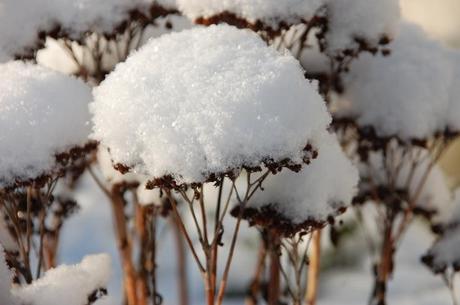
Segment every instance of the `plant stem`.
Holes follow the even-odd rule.
[[[115,186],[111,194],[112,209],[114,214],[114,222],[119,251],[121,255],[124,280],[124,288],[128,305],[137,305],[136,273],[133,263],[132,258],[131,243],[128,236],[127,227],[124,210],[124,204],[125,204],[122,192]]]
[[[179,295],[179,305],[188,305],[188,288],[187,273],[186,254],[185,250],[184,239],[180,231],[179,225],[175,217],[169,217],[176,243],[177,255],[178,266],[177,267],[177,275]]]
[[[270,259],[269,277],[268,290],[268,305],[276,305],[279,303],[281,292],[281,287],[280,272],[281,268],[280,263],[280,239],[276,234],[269,233],[268,239],[269,243],[268,247]]]
[[[320,264],[321,248],[321,229],[312,232],[312,242],[311,247],[312,250],[310,255],[308,272],[307,277],[308,282],[307,286],[306,297],[306,301],[308,305],[315,305],[317,300],[317,296],[319,281]]]

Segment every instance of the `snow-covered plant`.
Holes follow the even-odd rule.
[[[185,18],[180,18],[174,5],[171,1],[139,0],[130,1],[122,0],[89,1],[85,0],[71,1],[41,0],[37,1],[21,0],[2,0],[0,8],[0,62],[15,58],[36,60],[37,51],[46,46],[52,45],[59,47],[67,60],[66,70],[87,80],[98,83],[112,70],[115,64],[125,59],[131,50],[136,49],[144,43],[146,37],[157,35],[174,27],[183,28],[188,26],[188,22],[184,22]]]
[[[309,79],[320,79],[320,91],[327,99],[330,92],[342,89],[341,76],[348,68],[351,62],[363,52],[368,52],[374,54],[379,51],[388,52],[385,46],[398,33],[398,23],[400,16],[398,0],[379,1],[353,0],[342,1],[328,0],[293,0],[285,1],[263,0],[243,0],[231,1],[209,0],[177,0],[177,9],[195,23],[207,25],[222,23],[227,23],[242,28],[248,28],[257,32],[268,42],[282,48],[288,48],[304,64],[305,73]]]
[[[237,240],[246,219],[260,247],[248,295],[247,304],[316,304],[322,228],[335,225],[352,201],[355,214],[362,217],[364,204],[375,207],[380,237],[375,263],[375,281],[370,304],[386,304],[386,286],[393,272],[395,251],[415,215],[443,224],[436,226],[439,238],[422,260],[436,273],[440,273],[453,293],[453,275],[458,268],[457,212],[446,221],[440,210],[451,202],[451,195],[437,162],[459,130],[460,104],[459,99],[460,55],[430,39],[414,25],[400,22],[399,0],[0,0],[0,219],[0,305],[112,304],[107,294],[108,260],[103,256],[89,256],[76,266],[59,265],[57,256],[64,221],[78,209],[79,193],[73,186],[90,176],[103,192],[113,214],[114,231],[122,270],[124,302],[128,305],[163,304],[159,283],[157,253],[163,251],[160,227],[177,233],[178,304],[189,305],[186,260],[189,253],[203,278],[207,305],[222,304],[230,274],[240,256]],[[68,77],[45,68],[40,64],[79,78]],[[179,33],[162,34],[192,28]]]
[[[358,172],[344,153],[334,135],[324,132],[313,139],[312,143],[318,150],[318,157],[311,162],[308,167],[299,172],[283,172],[275,176],[268,177],[263,186],[264,190],[255,194],[250,203],[244,208],[242,217],[248,220],[251,225],[255,225],[261,230],[263,253],[261,265],[269,258],[270,264],[268,275],[267,300],[270,305],[279,302],[282,291],[287,290],[293,304],[303,304],[306,290],[304,286],[303,275],[308,258],[305,243],[309,243],[314,233],[318,234],[322,228],[330,222],[334,222],[334,217],[343,213],[351,202],[356,190],[358,179]],[[282,266],[280,254],[284,252],[288,259],[289,265],[294,271],[294,279],[292,282],[286,272],[288,266]],[[263,279],[264,270],[260,267],[256,272],[253,283],[260,283]],[[251,284],[251,297],[257,300],[259,291]],[[236,206],[232,212],[237,216],[241,206]],[[286,290],[281,285],[281,276],[286,284]],[[312,280],[308,284],[310,288],[314,285],[316,281]]]
[[[108,147],[116,168],[146,175],[152,177],[146,188],[160,188],[170,202],[205,282],[208,304],[221,304],[243,212],[239,213],[221,283],[217,293],[217,254],[223,229],[222,220],[225,216],[233,192],[243,210],[270,173],[275,174],[285,168],[297,171],[316,157],[316,149],[311,142],[319,134],[324,132],[330,120],[324,103],[312,84],[304,79],[300,65],[288,54],[281,54],[269,47],[254,33],[223,25],[185,31],[154,39],[117,67],[95,91],[95,101],[92,105],[95,138]],[[218,199],[213,236],[208,234],[209,229],[205,202],[207,197],[203,186],[212,182],[221,189],[226,182],[231,184],[230,191]],[[194,219],[206,263],[201,261],[191,240],[189,231],[181,219],[173,193],[179,195],[189,206]],[[236,177],[244,170],[246,174],[246,186],[244,192],[236,186]],[[254,179],[254,173],[264,170],[262,174]],[[195,210],[199,211],[200,225]]]
[[[92,98],[90,88],[81,81],[33,64],[14,61],[0,65],[0,127],[2,131],[0,138],[0,213],[4,220],[5,229],[8,228],[10,236],[16,243],[14,250],[19,250],[18,256],[12,251],[15,269],[18,273],[18,280],[30,283],[34,276],[39,277],[41,270],[53,267],[56,248],[53,244],[56,240],[62,223],[75,209],[75,202],[52,195],[60,177],[66,176],[71,180],[76,179],[87,164],[87,156],[95,147],[95,143],[87,139],[90,131],[88,104]],[[31,257],[33,253],[32,248],[35,244],[38,248],[37,255],[37,275],[32,274]]]
[[[343,93],[337,103],[336,122],[350,153],[361,163],[361,180],[360,193],[354,202],[359,203],[371,202],[377,205],[383,216],[378,221],[382,230],[381,253],[376,262],[376,280],[373,295],[376,305],[385,302],[386,283],[390,279],[393,269],[396,248],[408,226],[416,214],[430,216],[437,211],[437,206],[446,203],[433,201],[437,197],[427,198],[427,182],[440,157],[459,130],[458,109],[460,101],[454,92],[458,82],[455,76],[459,68],[454,59],[456,55],[428,37],[422,30],[411,24],[401,23],[399,37],[387,47],[392,51],[388,56],[373,56],[365,54],[351,64],[349,72],[343,78]]]
[[[256,0],[219,1],[215,0],[178,0],[177,5],[179,10],[193,21],[200,24],[228,23],[240,27],[249,28],[256,31],[263,32],[271,38],[281,35],[282,30],[287,29],[293,25],[303,24],[310,28],[321,28],[324,35],[321,39],[330,54],[338,55],[345,54],[345,50],[357,49],[363,44],[374,46],[394,35],[397,26],[395,26],[399,17],[399,8],[398,1],[391,0],[387,1],[375,1],[353,0],[344,1],[324,0],[291,0],[282,2],[271,0],[262,1]]]

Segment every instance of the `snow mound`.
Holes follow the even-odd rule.
[[[392,51],[390,56],[373,56],[369,54],[364,54],[351,65],[350,73],[345,76],[345,90],[344,99],[349,102],[349,107],[343,112],[349,115],[357,117],[358,124],[373,126],[379,136],[397,136],[403,140],[427,138],[451,125],[458,128],[458,117],[460,117],[460,102],[458,96],[451,96],[452,87],[456,88],[459,86],[453,86],[453,61],[447,50],[438,43],[429,39],[419,27],[411,24],[403,24],[401,28],[401,33],[394,42],[389,45]]]
[[[196,28],[178,33],[169,34],[152,40],[122,63],[94,91],[95,101],[91,104],[94,126],[93,137],[109,148],[113,161],[131,167],[134,172],[157,178],[170,175],[180,182],[203,182],[211,173],[222,173],[245,165],[257,167],[263,159],[272,158],[275,162],[287,158],[301,163],[305,145],[317,133],[326,129],[330,119],[324,102],[317,92],[317,86],[305,80],[301,66],[291,55],[279,53],[267,45],[255,33],[225,25],[204,28]]]
[[[56,162],[55,155],[64,152],[72,147],[82,145],[86,143],[90,132],[88,104],[92,98],[90,88],[80,80],[53,71],[36,65],[19,62],[9,62],[0,66],[0,130],[0,186],[12,183],[17,179],[22,180],[32,179],[53,169]]]
[[[358,180],[358,171],[343,152],[335,136],[326,132],[313,141],[318,150],[318,157],[312,161],[310,165],[306,167],[299,173],[284,171],[274,176],[267,177],[262,186],[264,190],[256,193],[247,207],[259,209],[269,206],[291,222],[297,224],[308,221],[319,222],[326,221],[327,217],[335,215],[339,209],[348,206],[356,192]]]
[[[23,304],[44,305],[59,305],[63,304],[70,305],[80,305],[88,303],[88,297],[95,291],[101,288],[105,288],[109,280],[111,271],[111,261],[109,256],[104,254],[86,256],[79,264],[73,265],[61,265],[46,272],[44,276],[27,286],[14,288],[12,292]]]

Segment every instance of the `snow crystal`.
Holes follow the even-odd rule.
[[[318,150],[318,157],[312,161],[310,165],[304,168],[301,172],[297,173],[285,170],[274,176],[268,176],[263,184],[264,190],[257,192],[251,200],[248,207],[259,208],[269,205],[274,208],[282,215],[294,223],[301,223],[307,220],[325,221],[328,216],[336,213],[338,209],[351,203],[352,198],[355,194],[358,180],[358,172],[343,152],[335,136],[326,132],[322,136],[316,139],[315,143]]]
[[[38,39],[38,33],[41,31],[51,31],[56,25],[60,25],[61,29],[73,36],[77,36],[88,31],[93,31],[101,33],[112,32],[115,26],[128,17],[129,10],[149,4],[152,0],[75,0],[0,0],[0,49],[4,49],[5,53],[11,56],[22,52],[24,48],[34,46]]]
[[[349,108],[344,112],[355,117],[360,125],[372,125],[380,136],[397,136],[402,139],[423,138],[429,137],[437,131],[443,131],[447,124],[447,118],[453,106],[449,106],[449,101],[452,78],[452,63],[445,49],[438,43],[429,39],[421,29],[414,25],[404,24],[398,37],[390,46],[392,52],[390,56],[373,56],[369,54],[364,54],[352,64],[350,73],[345,76],[345,92],[344,97],[349,103]]]
[[[58,73],[36,65],[19,62],[10,62],[0,66],[0,128],[0,185],[12,183],[14,179],[25,179],[34,178],[52,169],[55,163],[55,154],[65,151],[73,146],[85,144],[90,130],[88,104],[92,97],[90,88],[80,80]]]
[[[63,304],[70,305],[78,305],[87,304],[89,295],[98,289],[106,287],[111,273],[111,261],[109,256],[104,254],[86,256],[78,265],[61,265],[56,268],[48,270],[41,278],[24,287],[16,287],[11,291],[23,304],[46,305],[59,305]]]
[[[114,161],[132,167],[134,171],[154,177],[170,175],[183,182],[202,182],[211,173],[222,172],[245,165],[258,165],[262,159],[268,157],[278,160],[289,158],[299,162],[303,146],[319,131],[323,131],[331,120],[325,106],[314,85],[304,79],[302,69],[297,61],[287,53],[281,54],[266,45],[255,33],[224,25],[193,29],[171,34],[152,40],[122,63],[94,90],[95,102],[91,104],[94,126],[94,137],[108,147]]]

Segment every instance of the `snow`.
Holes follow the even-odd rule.
[[[18,245],[16,241],[14,239],[9,230],[5,221],[5,217],[4,213],[0,211],[0,246],[4,248],[4,250],[11,251],[18,251]]]
[[[447,123],[450,129],[458,131],[460,130],[460,51],[456,50],[451,50],[449,54],[451,61],[451,66],[454,71],[450,91],[449,109],[448,114]]]
[[[87,32],[108,33],[113,32],[114,27],[129,17],[129,10],[142,7],[150,4],[152,0],[74,0],[38,0],[34,1],[26,0],[0,0],[0,49],[4,49],[7,55],[11,56],[23,53],[25,47],[34,47],[38,40],[38,33],[41,31],[51,31],[56,25],[60,26],[62,31],[67,32],[71,37],[76,38]]]
[[[387,0],[383,1],[379,0],[327,0],[328,9],[327,13],[329,30],[326,36],[328,51],[333,53],[338,50],[349,49],[355,49],[357,46],[354,38],[360,38],[373,45],[377,45],[383,36],[390,38],[396,37],[400,16],[399,0]]]
[[[142,182],[139,186],[136,191],[138,199],[139,204],[146,206],[147,205],[157,205],[157,206],[161,205],[165,197],[164,194],[162,197],[159,189],[155,189],[151,190],[146,188],[146,182]]]
[[[12,280],[12,274],[9,268],[6,263],[4,255],[4,250],[1,244],[0,245],[0,303],[3,304],[13,305],[17,304],[16,300],[14,298],[11,294],[10,292]]]
[[[105,180],[109,186],[113,186],[119,184],[138,184],[136,191],[138,202],[142,205],[152,205],[150,204],[161,205],[160,191],[157,189],[151,190],[146,188],[146,184],[149,180],[147,176],[133,173],[129,172],[125,174],[121,173],[115,169],[109,152],[107,148],[100,146],[98,152],[98,162],[99,168]]]
[[[23,304],[44,305],[59,305],[63,304],[70,305],[78,305],[87,304],[89,295],[98,289],[106,287],[111,271],[111,261],[109,256],[105,254],[100,254],[96,255],[91,255],[84,257],[80,264],[74,265],[61,265],[56,268],[48,270],[45,275],[26,286],[13,288],[12,292]]]
[[[210,173],[220,173],[246,165],[259,165],[262,159],[269,157],[276,161],[287,158],[300,163],[304,146],[316,133],[325,130],[330,121],[325,104],[317,92],[316,85],[305,80],[299,63],[287,53],[281,54],[264,43],[255,33],[224,25],[197,28],[167,35],[152,40],[122,63],[94,90],[95,102],[90,105],[94,121],[93,137],[109,148],[113,161],[132,167],[134,172],[154,177],[173,175],[179,182],[203,182]]]
[[[401,26],[401,33],[393,43],[389,45],[392,52],[390,56],[373,56],[369,54],[364,54],[352,64],[350,73],[345,76],[345,93],[343,98],[349,103],[348,108],[341,113],[357,117],[358,124],[374,126],[379,136],[397,136],[401,139],[406,140],[416,138],[421,139],[429,137],[438,131],[444,131],[449,122],[449,116],[453,117],[451,121],[457,122],[460,114],[459,100],[454,97],[449,101],[452,86],[453,76],[453,63],[446,49],[437,42],[430,40],[418,26],[406,23]]]
[[[427,256],[432,258],[432,262],[427,263],[434,272],[444,271],[445,267],[453,267],[457,270],[460,266],[460,251],[459,253],[460,245],[460,189],[456,190],[452,206],[449,211],[449,214],[442,225],[444,228],[444,232],[426,253]]]
[[[344,0],[340,1],[334,0],[288,0],[282,1],[270,0],[177,0],[178,6],[180,11],[192,20],[196,20],[200,17],[208,18],[225,12],[229,12],[252,23],[260,21],[276,30],[282,23],[291,25],[310,20],[316,15],[325,15],[321,8],[325,7],[328,20],[328,33],[326,37],[329,52],[334,53],[344,49],[357,48],[355,38],[361,38],[373,45],[377,45],[380,39],[384,36],[391,38],[395,36],[400,16],[399,0],[388,0],[384,1],[378,0]]]
[[[427,253],[427,255],[432,255],[433,259],[432,265],[430,265],[431,269],[435,272],[442,271],[447,267],[453,267],[457,269],[460,265],[460,254],[458,250],[460,246],[460,228],[458,227],[456,228],[445,232],[441,238],[435,242],[435,244],[431,247]]]
[[[225,12],[230,12],[253,23],[260,20],[275,28],[277,28],[279,22],[284,21],[291,23],[296,23],[303,19],[310,19],[320,7],[324,4],[324,0],[286,0],[282,1],[272,0],[176,0],[180,11],[191,19],[194,20],[200,17],[210,17]]]
[[[0,126],[1,133],[0,138],[0,186],[12,183],[14,179],[25,179],[34,178],[51,170],[55,165],[55,154],[64,152],[72,147],[85,144],[90,130],[88,104],[92,98],[90,88],[80,80],[58,73],[36,65],[19,62],[10,62],[0,65]]]
[[[251,200],[248,207],[257,208],[270,205],[282,215],[294,223],[301,223],[307,220],[325,221],[328,216],[336,214],[338,209],[349,205],[356,192],[358,180],[358,171],[343,152],[335,136],[326,132],[317,141],[318,157],[312,161],[310,165],[306,167],[299,173],[284,171],[274,176],[270,176],[263,184],[264,190],[257,192]]]
[[[145,179],[145,178],[140,175],[133,173],[129,173],[123,174],[118,171],[114,168],[114,164],[111,158],[108,148],[100,145],[98,149],[97,157],[99,168],[101,172],[103,177],[107,183],[113,185],[125,183],[136,183]]]

